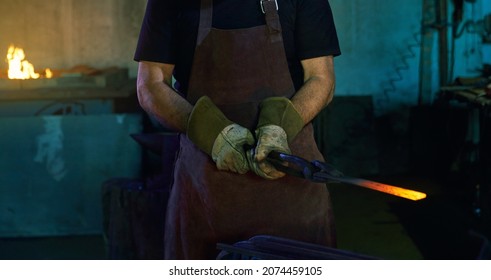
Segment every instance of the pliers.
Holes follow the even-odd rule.
[[[274,151],[269,154],[268,155],[267,159],[277,170],[293,176],[307,179],[314,182],[324,183],[331,182],[337,182],[344,177],[344,174],[329,164],[316,160],[310,162],[303,158],[289,154]]]

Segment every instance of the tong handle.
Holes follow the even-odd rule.
[[[316,181],[314,174],[320,170],[310,162],[300,157],[288,154],[275,151],[268,154],[268,162],[272,164],[277,170],[285,173],[289,175]]]

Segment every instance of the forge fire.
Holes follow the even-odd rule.
[[[26,59],[26,55],[23,49],[15,46],[12,44],[9,48],[7,53],[6,60],[8,64],[8,70],[7,74],[9,79],[19,79],[23,80],[27,79],[50,78],[53,76],[52,72],[49,68],[45,69],[43,73],[36,73],[35,69],[33,64]]]

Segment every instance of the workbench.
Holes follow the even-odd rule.
[[[457,100],[470,103],[476,105],[483,106],[487,106],[491,105],[491,94],[487,94],[485,88],[475,88],[463,86],[464,87],[456,86],[451,86],[447,87],[442,87],[441,90],[447,97],[456,99]]]

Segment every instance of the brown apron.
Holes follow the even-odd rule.
[[[303,179],[286,176],[277,180],[266,180],[250,172],[244,175],[216,170],[216,165],[209,156],[199,150],[184,134],[180,136],[181,149],[175,166],[174,183],[167,210],[165,242],[166,259],[213,259],[217,256],[216,242],[234,243],[261,234],[272,235],[329,246],[335,246],[334,232],[330,198],[325,184],[311,183]],[[223,30],[212,28],[212,0],[202,0],[198,37],[187,98],[193,104],[203,95],[208,95],[231,120],[254,131],[257,120],[259,102],[268,96],[282,96],[291,97],[295,92],[288,67],[283,44],[279,19],[274,0],[263,2],[266,13],[266,25],[243,29]],[[308,123],[290,145],[292,153],[310,160],[323,158],[314,141],[312,125]]]

